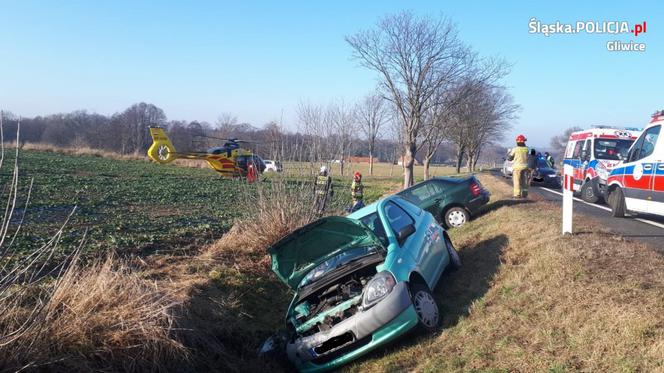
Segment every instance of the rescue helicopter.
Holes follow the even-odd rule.
[[[149,148],[147,154],[150,159],[155,162],[161,164],[166,164],[178,159],[189,159],[206,161],[211,168],[219,173],[221,176],[231,178],[246,177],[250,165],[254,166],[257,172],[262,173],[266,167],[264,161],[250,150],[242,147],[241,144],[252,143],[249,141],[234,139],[226,139],[204,136],[206,137],[224,141],[223,146],[214,147],[210,148],[206,151],[196,151],[178,152],[173,145],[163,128],[159,127],[150,127],[149,130],[153,143]]]

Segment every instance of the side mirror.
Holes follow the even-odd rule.
[[[415,228],[413,224],[409,224],[400,230],[397,235],[397,241],[398,241],[400,245],[411,235],[415,232]]]

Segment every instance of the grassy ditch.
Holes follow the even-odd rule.
[[[102,223],[111,228],[123,223],[114,216],[121,215],[122,206],[150,190],[137,211],[154,211],[155,203],[165,206],[178,205],[177,213],[169,217],[194,221],[196,214],[216,217],[210,223],[222,238],[203,243],[196,241],[162,240],[159,251],[140,250],[126,259],[112,258],[85,266],[77,264],[58,281],[40,283],[1,305],[9,317],[0,320],[0,328],[10,334],[26,319],[34,321],[34,332],[24,332],[26,338],[0,349],[0,369],[31,368],[70,370],[108,369],[134,371],[154,368],[181,371],[284,371],[292,368],[287,362],[257,359],[256,350],[263,340],[283,325],[283,316],[292,295],[272,274],[265,246],[313,218],[308,197],[310,185],[287,178],[236,191],[231,200],[227,183],[207,171],[81,156],[74,157],[27,151],[42,162],[28,166],[38,175],[50,164],[58,180],[47,183],[57,204],[64,196],[56,191],[78,191],[83,205],[107,212]],[[462,228],[450,232],[464,262],[464,268],[444,276],[435,293],[443,315],[443,327],[432,335],[414,334],[371,354],[344,369],[351,371],[557,371],[580,370],[609,371],[654,371],[664,369],[664,276],[664,259],[646,246],[599,232],[595,223],[577,216],[576,227],[581,233],[571,237],[560,237],[560,209],[545,201],[511,202],[509,186],[490,176],[481,175],[482,183],[493,192],[492,200],[481,215]],[[175,229],[189,225],[157,218],[143,222],[156,231],[164,227],[165,237],[180,237]],[[392,180],[366,181],[372,200],[397,187]],[[338,192],[332,205],[335,210],[344,209],[348,191],[345,180],[335,180]],[[171,192],[171,186],[180,179],[189,193]],[[29,314],[38,304],[47,304],[36,319]],[[122,234],[134,238],[132,225],[123,225]],[[37,205],[48,203],[48,194],[36,200]],[[108,175],[114,173],[116,182],[107,182]],[[131,194],[124,198],[116,188]],[[170,174],[169,184],[160,184]],[[22,348],[31,343],[40,348]],[[226,197],[215,203],[218,194]]]
[[[661,311],[664,306],[664,257],[642,244],[599,232],[596,223],[576,215],[575,228],[580,233],[570,237],[560,237],[560,207],[544,201],[517,203],[507,200],[510,194],[509,186],[490,176],[481,179],[493,194],[493,199],[483,215],[461,229],[451,231],[453,241],[460,251],[464,264],[462,269],[443,278],[436,292],[444,317],[444,327],[435,335],[419,336],[372,355],[350,367],[350,371],[385,371],[402,370],[429,371],[622,371],[660,371],[664,369],[664,316]]]

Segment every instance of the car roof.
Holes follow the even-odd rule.
[[[398,195],[392,195],[381,199],[364,207],[357,211],[347,216],[348,217],[356,220],[360,220],[365,217],[373,213],[376,213],[380,205],[388,202],[389,201],[397,201],[398,205],[408,210],[412,213],[417,215],[421,215],[421,209],[415,205]]]
[[[457,177],[434,177],[428,180],[422,181],[410,187],[398,192],[397,194],[401,194],[425,183],[438,181],[436,182],[453,183],[459,183],[467,181],[473,175],[464,177],[463,176]]]

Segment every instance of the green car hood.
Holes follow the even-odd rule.
[[[371,230],[358,221],[344,217],[332,216],[322,218],[298,229],[282,239],[268,249],[272,259],[272,269],[283,282],[293,289],[296,290],[303,277],[313,268],[324,261],[344,251],[355,247],[372,245],[380,246],[380,242]]]

